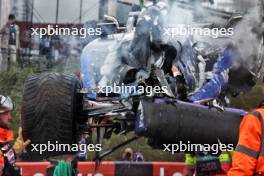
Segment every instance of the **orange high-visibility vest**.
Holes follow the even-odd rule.
[[[0,143],[6,143],[10,142],[14,140],[13,131],[12,131],[8,129],[0,128]],[[0,167],[4,167],[4,159],[1,151],[0,154],[1,152],[0,159]]]
[[[232,166],[228,173],[228,176],[264,176],[264,108],[259,108],[245,116],[242,121],[240,125],[239,139],[238,144],[232,158]]]

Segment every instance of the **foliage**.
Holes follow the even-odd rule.
[[[0,72],[0,93],[1,95],[10,96],[11,98],[15,103],[15,108],[13,112],[12,110],[12,115],[13,117],[11,125],[11,129],[13,129],[16,135],[19,125],[20,127],[20,115],[22,99],[23,85],[24,82],[28,75],[35,73],[33,68],[28,68],[22,69],[19,67],[13,66],[15,67],[11,67],[9,71],[4,72]]]

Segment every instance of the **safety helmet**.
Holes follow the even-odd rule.
[[[156,6],[158,6],[160,10],[168,9],[166,8],[168,7],[166,1],[160,1],[158,2],[157,2]]]
[[[14,105],[10,97],[6,96],[0,95],[0,113],[9,112],[7,111],[12,111],[14,107]]]

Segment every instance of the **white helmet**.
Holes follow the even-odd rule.
[[[167,3],[166,1],[160,1],[158,2],[157,2],[156,6],[158,6],[160,10],[164,10],[165,9],[166,10],[168,8]]]
[[[14,105],[10,97],[6,96],[8,97],[6,97],[2,95],[0,95],[0,113],[3,113],[8,111],[12,111],[14,107]]]

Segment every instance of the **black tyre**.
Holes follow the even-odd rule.
[[[46,159],[48,157],[72,153],[69,151],[61,151],[59,149],[52,151],[52,145],[49,151],[43,151],[42,154],[34,149],[33,145],[40,147],[40,144],[71,144],[76,143],[78,139],[77,124],[78,109],[80,105],[80,100],[76,92],[80,85],[77,79],[73,76],[63,74],[51,73],[45,73],[43,74],[35,75],[28,78],[25,83],[22,106],[22,121],[23,135],[24,139],[31,139],[31,144],[26,148],[29,155],[29,159],[34,161]]]

